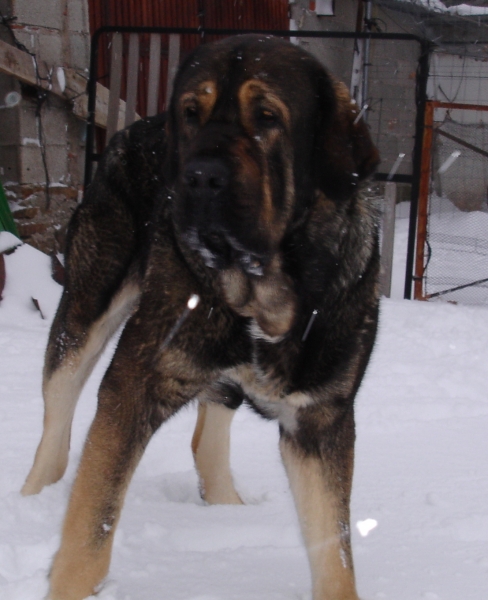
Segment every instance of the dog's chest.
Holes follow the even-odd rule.
[[[288,393],[286,383],[261,370],[253,364],[238,366],[226,372],[226,377],[241,387],[245,395],[260,413],[261,411],[267,418],[278,419],[281,425],[288,431],[293,432],[296,427],[296,415],[298,410],[312,403],[312,398],[309,394],[299,391]]]

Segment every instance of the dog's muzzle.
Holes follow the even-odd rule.
[[[223,215],[223,204],[228,201],[231,176],[230,170],[222,159],[210,156],[193,158],[184,167],[182,178],[185,193],[190,201],[191,211],[193,215],[193,224],[183,233],[183,237],[188,245],[200,254],[207,266],[216,269],[224,269],[236,264],[245,272],[251,275],[258,276],[263,276],[264,259],[245,248],[225,225]]]
[[[223,193],[228,189],[230,181],[230,172],[228,168],[221,159],[214,157],[205,157],[203,158],[195,158],[189,161],[185,167],[183,174],[183,181],[186,187],[187,193],[203,201],[208,201]]]

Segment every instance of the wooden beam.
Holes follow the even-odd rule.
[[[46,89],[50,88],[48,82],[38,78],[36,72],[34,61],[32,56],[5,42],[0,39],[0,72],[16,77],[20,81],[27,84],[40,87]],[[39,64],[40,76],[46,77],[48,72],[43,63]],[[53,89],[52,91],[59,94],[59,89]]]
[[[34,60],[29,54],[0,40],[0,72],[11,76],[23,83],[44,89],[63,99],[72,101],[74,115],[82,120],[86,120],[88,116],[88,100],[86,92],[87,79],[72,68],[55,67],[49,68],[42,62],[38,62],[40,80],[37,75]],[[97,83],[97,95],[95,115],[95,121],[96,125],[103,128],[107,127],[109,91],[105,86]],[[117,124],[118,129],[124,128],[126,104],[123,100],[119,100],[119,112]],[[141,118],[137,114],[136,119]]]

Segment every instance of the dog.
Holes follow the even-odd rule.
[[[196,397],[200,406],[192,446],[203,498],[209,503],[241,503],[229,468],[229,430],[234,412],[244,400],[264,417],[279,422],[281,455],[293,494],[311,567],[314,600],[357,600],[350,540],[349,511],[355,440],[354,400],[373,348],[378,320],[378,224],[376,207],[360,190],[379,162],[378,153],[344,85],[333,79],[315,58],[297,46],[270,36],[242,35],[199,47],[183,61],[177,74],[168,114],[140,121],[116,134],[106,149],[94,179],[72,219],[67,237],[65,288],[50,333],[43,375],[45,410],[43,435],[22,493],[33,494],[62,477],[67,464],[71,424],[78,395],[109,338],[126,321],[113,358],[100,387],[96,414],[88,435],[64,521],[61,544],[51,568],[49,600],[80,600],[92,594],[108,572],[113,538],[126,490],[147,443],[163,422]]]

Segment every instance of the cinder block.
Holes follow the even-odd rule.
[[[0,146],[10,145],[18,143],[19,137],[19,114],[20,108],[17,106],[12,108],[4,108],[0,109]],[[12,91],[18,91],[19,87],[18,83],[11,77],[3,75],[0,78],[0,105],[5,105],[5,96]]]
[[[36,53],[38,52],[38,35],[32,32],[20,29],[16,29],[15,34],[18,41],[22,44],[30,51]]]
[[[30,0],[12,0],[12,14],[16,15],[19,23],[51,28],[58,29],[62,29],[62,4],[60,0],[51,0],[43,2]]]
[[[46,62],[47,65],[52,66],[60,65],[64,63],[62,52],[62,44],[61,35],[58,33],[46,33],[48,34],[39,33],[39,49],[38,58]]]
[[[68,2],[68,28],[70,32],[89,33],[89,19],[88,0],[78,0],[75,2]]]
[[[90,39],[88,34],[70,33],[69,39],[70,49],[71,64],[70,66],[76,69],[84,70],[89,68],[90,52]]]
[[[0,147],[18,144],[19,140],[19,126],[18,111],[17,107],[12,109],[7,109],[0,111],[0,129],[1,133],[0,138]]]
[[[27,100],[22,102],[19,112],[19,138],[20,144],[24,144],[25,139],[31,140],[38,139],[38,132],[35,114],[35,106],[34,102]]]
[[[41,151],[39,147],[31,146],[21,146],[19,149],[20,170],[19,183],[24,184],[37,184],[45,182],[45,175],[42,163]]]
[[[399,99],[403,100],[405,96],[404,92],[402,88],[396,85],[391,85],[390,82],[386,82],[383,80],[374,80],[369,87],[369,92],[372,97],[376,99],[382,99],[385,101],[398,101]]]
[[[18,182],[20,178],[19,157],[18,147],[14,145],[9,146],[0,146],[0,179],[4,182]]]
[[[50,182],[53,183],[69,183],[68,160],[68,150],[65,144],[57,146],[51,145],[47,147],[47,160]]]
[[[41,115],[45,140],[48,145],[55,144],[55,145],[62,144],[66,145],[68,121],[68,117],[66,109],[60,108],[47,104],[43,109]]]
[[[20,183],[25,184],[44,184],[46,179],[42,159],[41,148],[32,146],[22,146],[20,149]],[[64,182],[68,179],[67,158],[67,151],[66,146],[51,146],[46,147],[46,152],[49,180],[51,183]]]

